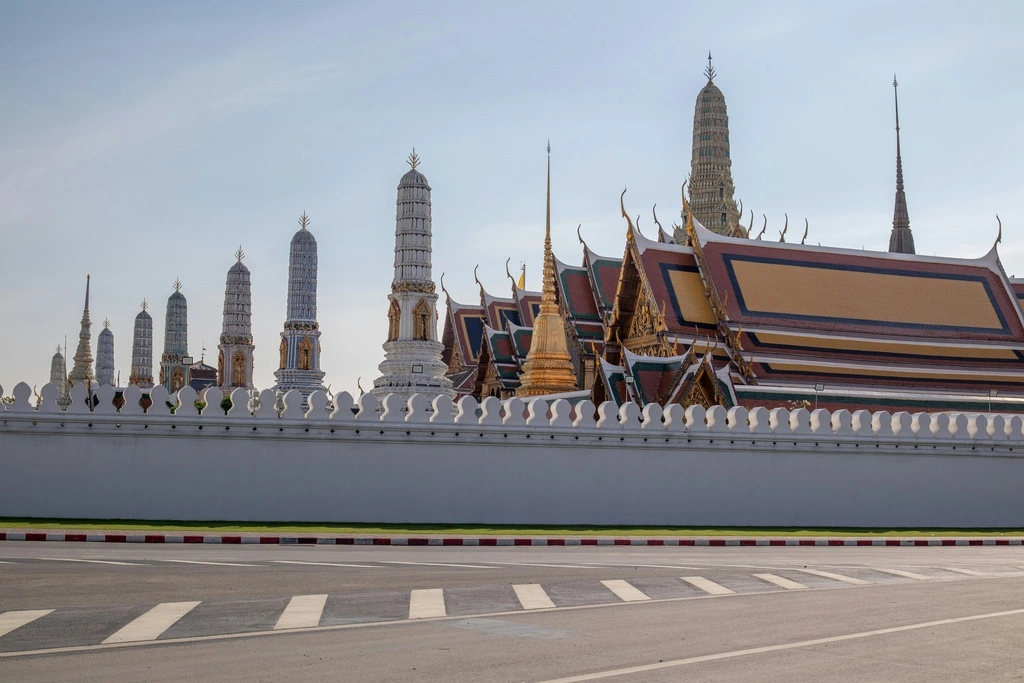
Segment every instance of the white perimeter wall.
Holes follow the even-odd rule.
[[[46,414],[30,410],[0,413],[0,516],[148,519],[662,525],[983,527],[1024,526],[1024,439],[1019,418],[957,416],[861,415],[775,411],[713,410],[706,417],[702,409],[665,417],[656,409],[646,424],[634,405],[622,409],[623,425],[603,406],[604,423],[572,426],[562,412],[552,427],[545,416],[527,422],[518,403],[508,424],[502,424],[494,404],[484,407],[483,416],[447,417],[444,424],[424,421],[422,401],[414,406],[419,419],[386,402],[383,420],[364,409],[365,420],[354,419],[347,409],[330,418],[226,417],[210,409],[203,415]]]

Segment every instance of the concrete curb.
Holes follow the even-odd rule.
[[[423,537],[299,536],[238,535],[218,534],[183,535],[156,533],[145,534],[0,532],[0,541],[36,541],[183,544],[357,545],[392,546],[446,546],[469,547],[518,546],[550,547],[561,546],[688,546],[725,547],[739,546],[798,547],[936,547],[959,546],[1024,546],[1024,538],[741,538],[687,537],[653,538],[620,538],[484,537]]]

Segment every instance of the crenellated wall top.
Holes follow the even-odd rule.
[[[132,385],[119,394],[108,385],[72,388],[70,405],[64,410],[58,387],[47,383],[36,394],[28,384],[20,383],[12,390],[13,402],[0,405],[0,430],[16,428],[26,422],[36,426],[55,422],[121,426],[156,423],[201,425],[264,427],[303,427],[308,434],[313,427],[334,430],[344,425],[360,433],[360,427],[375,425],[368,435],[427,433],[434,435],[466,430],[507,439],[511,433],[540,441],[565,437],[597,442],[613,436],[672,448],[694,440],[728,449],[755,446],[789,446],[826,441],[854,445],[859,448],[896,447],[911,441],[916,449],[926,443],[955,448],[958,441],[975,448],[979,441],[993,447],[1024,445],[1024,420],[1018,415],[963,413],[927,413],[807,410],[732,407],[670,406],[603,403],[597,407],[587,399],[573,405],[563,399],[554,400],[513,398],[503,401],[489,397],[480,402],[468,396],[454,403],[446,395],[429,400],[418,393],[406,401],[392,393],[379,400],[369,393],[356,398],[344,391],[331,396],[320,390],[312,392],[303,408],[302,394],[294,389],[285,393],[236,389],[228,394],[213,386],[198,394],[190,386],[170,395],[162,385],[149,390],[144,402],[142,390]]]

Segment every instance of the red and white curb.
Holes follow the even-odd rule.
[[[10,532],[0,532],[0,541],[60,541],[65,542],[235,544],[312,545],[435,546],[690,546],[724,547],[729,546],[816,547],[933,547],[956,546],[1024,546],[1024,538],[784,538],[721,538],[699,537],[663,538],[551,538],[547,537],[527,538],[501,537],[480,538],[466,537],[398,537],[276,536],[136,534]]]

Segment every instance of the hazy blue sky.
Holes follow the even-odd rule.
[[[323,334],[323,368],[335,390],[370,386],[382,358],[394,241],[395,188],[414,145],[433,189],[434,273],[461,302],[478,300],[473,265],[492,294],[509,295],[503,262],[527,262],[529,287],[537,287],[543,234],[545,142],[552,139],[554,247],[559,259],[580,262],[576,225],[599,254],[622,255],[625,229],[618,207],[620,190],[648,236],[652,203],[666,228],[679,211],[679,188],[689,170],[693,108],[710,48],[729,109],[735,185],[746,209],[766,214],[775,239],[787,211],[799,239],[804,217],[811,221],[809,243],[885,250],[891,225],[894,183],[893,72],[900,78],[902,145],[911,223],[919,253],[971,257],[986,253],[996,236],[996,212],[1004,221],[1001,255],[1008,273],[1024,273],[1024,78],[1024,2],[515,2],[219,2],[0,2],[0,326],[0,383],[8,394],[16,382],[45,383],[54,346],[68,335],[72,355],[77,341],[85,275],[91,272],[93,333],[110,317],[122,380],[129,373],[133,319],[144,296],[152,303],[156,360],[162,347],[164,305],[177,276],[189,301],[189,351],[215,364],[226,272],[240,243],[252,273],[257,385],[272,385],[285,306],[288,244],[304,209],[320,247],[319,316]]]

